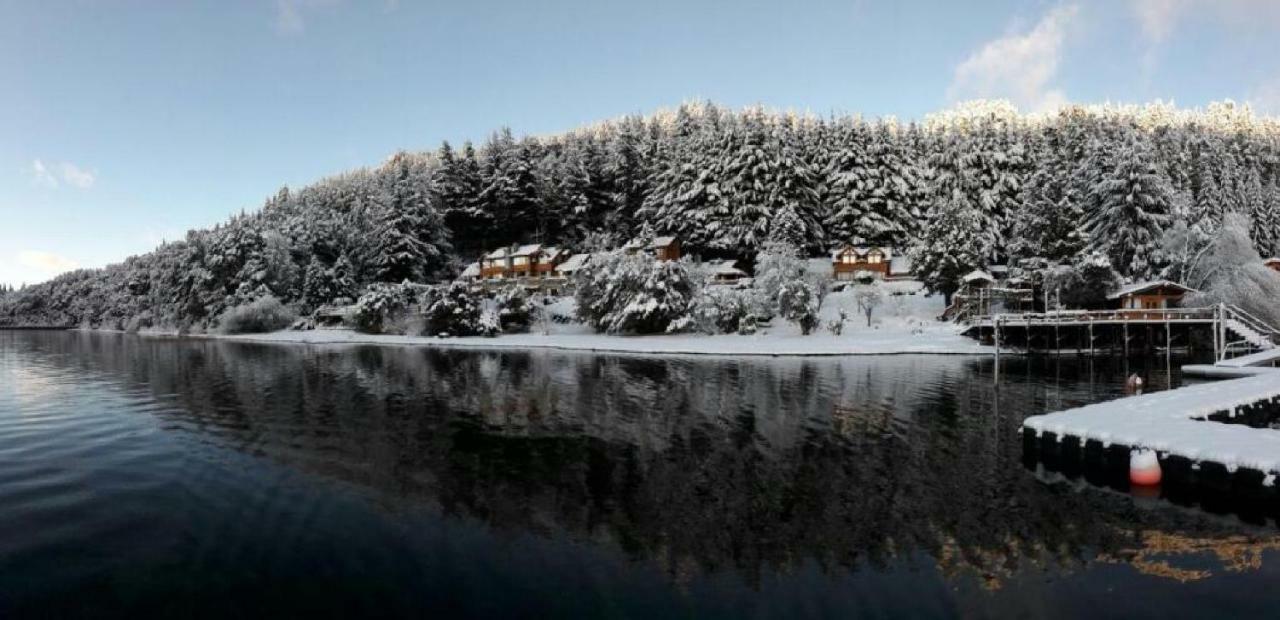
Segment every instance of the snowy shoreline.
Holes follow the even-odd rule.
[[[991,355],[992,349],[960,335],[953,327],[940,327],[915,333],[908,329],[867,330],[844,336],[817,334],[806,336],[785,334],[748,336],[734,335],[687,335],[619,336],[589,333],[527,334],[504,335],[491,338],[479,337],[445,338],[365,334],[343,329],[325,329],[235,335],[205,334],[185,337],[242,342],[317,345],[354,345],[421,346],[458,349],[554,350],[655,355],[688,355],[790,357],[929,354],[936,355]],[[162,337],[174,335],[158,332],[142,332],[144,336]]]

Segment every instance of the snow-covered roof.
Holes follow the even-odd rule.
[[[747,275],[745,271],[737,267],[735,261],[728,260],[712,261],[712,274],[719,276],[729,276],[742,277]]]
[[[991,265],[987,268],[989,272],[994,275],[1002,275],[1008,273],[1008,265]]]
[[[583,253],[571,255],[567,260],[556,267],[557,270],[563,272],[574,272],[584,267],[590,258],[592,254]]]
[[[553,247],[549,247],[543,248],[543,253],[547,261],[553,261],[563,256],[568,256],[568,251],[561,248]]]
[[[504,247],[505,248],[499,248],[490,252],[483,257],[486,259],[502,259],[507,257],[508,250]]]
[[[873,250],[879,251],[884,257],[890,258],[894,255],[891,248],[884,246],[866,246],[846,245],[835,250],[832,255],[833,260],[843,255],[851,253],[859,257],[865,257]]]
[[[657,236],[645,246],[638,238],[633,239],[624,244],[623,249],[633,250],[643,247],[646,249],[653,249],[664,248],[669,246],[676,241],[676,236]]]
[[[530,256],[536,254],[542,250],[542,244],[527,244],[525,245],[521,245],[512,252],[511,256],[518,257]]]
[[[461,273],[460,277],[464,278],[473,277],[480,277],[480,266],[478,262],[472,262]]]
[[[984,280],[990,282],[994,282],[995,278],[988,272],[981,270],[975,270],[963,276],[962,281],[965,283],[970,283],[975,281]]]
[[[1107,299],[1113,300],[1132,295],[1163,287],[1176,289],[1183,293],[1187,293],[1198,292],[1195,290],[1170,280],[1156,280],[1129,284],[1107,295]]]

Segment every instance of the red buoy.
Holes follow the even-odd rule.
[[[1162,471],[1155,451],[1148,449],[1136,449],[1131,452],[1130,463],[1130,480],[1131,484],[1143,486],[1159,485],[1162,478]]]

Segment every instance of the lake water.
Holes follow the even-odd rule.
[[[1003,359],[998,384],[991,358],[916,356],[793,359],[663,358],[548,352],[449,351],[390,347],[303,347],[64,332],[0,332],[0,617],[84,615],[258,616],[787,617],[1276,617],[1280,612],[1280,537],[1274,525],[1036,475],[1022,464],[1019,425],[1026,416],[1121,396],[1125,374],[1138,371],[1155,390],[1177,382],[1178,359],[1167,360]]]

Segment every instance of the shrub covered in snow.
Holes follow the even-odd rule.
[[[397,284],[376,283],[368,287],[357,301],[354,316],[357,330],[366,333],[376,334],[383,333],[394,333],[403,334],[410,331],[410,322],[414,312],[424,297],[430,295],[430,287],[407,283]]]
[[[511,286],[498,294],[495,301],[497,318],[501,331],[509,333],[528,332],[536,314],[544,309],[535,308],[524,288],[519,286]]]
[[[647,256],[616,253],[593,260],[577,277],[576,299],[579,317],[598,331],[613,333],[633,333],[644,334],[680,331],[692,327],[692,312],[697,291],[697,280],[689,272],[686,264],[678,261],[657,262]]]
[[[754,298],[754,291],[723,287],[709,287],[697,298],[694,314],[698,330],[707,333],[739,333],[747,317],[751,315]]]
[[[785,283],[803,279],[806,274],[806,262],[800,258],[798,249],[792,245],[772,240],[766,245],[757,257],[754,282],[755,298],[753,302],[753,311],[760,319],[769,319],[779,312],[779,292]]]
[[[1248,235],[1252,225],[1247,217],[1237,214],[1228,214],[1215,234],[1187,269],[1188,285],[1201,291],[1187,299],[1187,305],[1196,306],[1224,303],[1237,306],[1273,326],[1280,326],[1280,274],[1266,267]]]
[[[1120,280],[1108,257],[1099,253],[1092,253],[1080,257],[1075,263],[1047,268],[1042,275],[1043,286],[1053,293],[1054,297],[1059,297],[1063,306],[1071,308],[1094,307],[1105,305],[1107,295],[1118,286]]]
[[[854,296],[859,312],[865,315],[867,326],[871,327],[873,314],[877,308],[881,306],[885,300],[885,293],[881,284],[877,281],[873,280],[871,283],[859,286],[855,289]]]
[[[802,335],[808,335],[819,323],[819,310],[821,303],[821,297],[815,286],[804,279],[797,279],[784,282],[779,289],[777,299],[779,316],[787,320],[797,323],[801,329]]]
[[[491,335],[494,330],[492,319],[484,319],[485,314],[482,302],[482,291],[462,282],[455,282],[446,288],[436,289],[430,294],[429,301],[424,301],[423,306],[427,334],[438,336],[456,336]]]
[[[275,331],[288,327],[297,317],[296,313],[273,296],[265,296],[248,303],[233,307],[224,312],[218,319],[219,332],[227,334],[250,333],[259,333]]]

